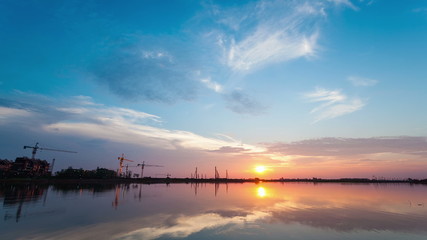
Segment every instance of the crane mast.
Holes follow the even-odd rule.
[[[130,160],[125,158],[123,152],[120,158],[120,156],[118,157],[119,163],[118,176],[121,176],[122,175],[123,161],[135,162],[132,160]]]

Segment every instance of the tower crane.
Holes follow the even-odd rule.
[[[40,150],[55,151],[59,152],[76,153],[78,153],[74,151],[62,150],[57,149],[43,148],[38,146],[39,143],[38,142],[34,145],[36,146],[26,146],[22,147],[25,149],[30,148],[32,149],[32,159],[35,159],[35,156],[38,150]]]
[[[143,173],[144,167],[164,167],[160,165],[151,165],[145,164],[145,162],[144,160],[142,164],[137,164],[137,166],[141,166],[141,178],[143,178]]]
[[[123,152],[121,156],[122,157],[118,157],[119,163],[118,176],[121,176],[122,172],[123,165],[123,161],[135,162],[132,160],[130,160],[125,158]]]

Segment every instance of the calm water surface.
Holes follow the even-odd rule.
[[[0,210],[0,239],[182,239],[351,239],[427,239],[427,185],[393,184],[339,184],[325,183],[321,184],[305,183],[246,183],[244,184],[166,184],[145,185],[141,184],[117,185],[24,185],[0,186],[0,200],[3,204]]]

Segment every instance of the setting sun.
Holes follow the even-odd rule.
[[[255,172],[260,173],[262,173],[266,171],[266,167],[264,166],[256,166],[255,168]]]

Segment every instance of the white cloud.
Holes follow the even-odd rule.
[[[205,84],[206,87],[213,90],[214,91],[218,93],[222,93],[223,91],[223,86],[220,84],[214,81],[213,81],[209,78],[205,78],[200,80],[203,84]]]
[[[346,95],[342,94],[340,90],[329,90],[321,88],[317,88],[314,92],[304,94],[305,98],[312,102],[325,102],[317,107],[311,110],[311,114],[316,114],[314,123],[322,120],[331,119],[347,114],[357,111],[363,108],[365,104],[361,99],[357,98],[349,99]]]
[[[210,138],[201,136],[188,131],[174,130],[170,130],[136,123],[130,120],[120,117],[115,117],[99,115],[95,115],[97,122],[93,123],[88,121],[74,122],[59,122],[45,125],[44,128],[48,132],[102,139],[111,141],[151,147],[155,148],[172,149],[187,148],[185,149],[215,150],[225,146],[235,147],[239,146],[245,148],[250,152],[264,151],[264,149],[249,145],[240,146],[242,144],[237,141],[227,141],[215,138]]]
[[[354,5],[351,1],[347,0],[328,0],[329,2],[333,2],[335,4],[340,5],[344,5],[356,11],[360,9]]]
[[[33,114],[31,112],[24,109],[13,108],[5,107],[1,107],[0,105],[0,123],[10,121],[12,121],[18,117],[22,117],[27,118],[25,117],[29,117]]]
[[[230,155],[247,154],[257,154],[266,152],[266,148],[248,144],[244,144],[240,141],[219,133],[214,137],[207,137],[189,131],[168,129],[161,127],[162,119],[158,116],[135,110],[126,108],[113,107],[97,104],[92,101],[88,104],[88,97],[83,97],[83,101],[76,101],[76,97],[70,99],[48,99],[43,96],[33,95],[23,95],[28,97],[27,101],[4,101],[5,106],[0,106],[0,123],[3,124],[15,123],[19,120],[23,120],[25,126],[30,125],[32,129],[40,129],[50,134],[74,136],[89,139],[100,139],[112,142],[123,143],[139,146],[149,147],[155,149],[167,149],[171,150],[180,149],[184,149],[197,150],[207,152],[225,148],[240,148],[243,150],[238,153],[229,153]],[[31,117],[31,121],[28,121],[28,117]],[[42,102],[38,101],[41,97]],[[82,96],[77,98],[81,100]]]
[[[293,29],[287,30],[272,30],[265,26],[259,28],[257,32],[248,37],[243,41],[236,43],[233,41],[228,53],[228,64],[233,70],[242,71],[246,71],[258,66],[270,63],[285,61],[305,56],[314,55],[315,51],[318,34],[315,32],[308,36],[301,34],[296,34],[290,33]]]
[[[340,90],[327,90],[322,88],[318,88],[313,92],[305,94],[305,98],[306,97],[310,99],[310,101],[317,102],[326,101],[329,103],[333,103],[343,101],[347,98],[346,96],[342,94]]]
[[[355,86],[364,86],[362,87],[372,86],[376,85],[378,82],[378,80],[367,78],[355,76],[349,76],[347,79]]]
[[[232,71],[242,73],[271,64],[287,61],[304,57],[309,57],[316,56],[319,49],[318,40],[320,35],[321,25],[326,19],[328,10],[337,6],[342,6],[351,8],[355,10],[359,9],[349,1],[345,0],[309,1],[288,1],[275,0],[271,1],[259,1],[235,8],[227,9],[221,9],[217,7],[212,12],[214,16],[218,18],[216,22],[225,27],[215,33],[218,35],[216,44],[221,48],[224,55],[225,63]],[[216,31],[210,31],[209,38],[212,38],[211,34]]]
[[[256,23],[255,27],[246,28],[240,32],[244,32],[244,37],[240,37],[238,33],[230,35],[228,41],[229,45],[226,50],[227,54],[227,64],[232,70],[242,72],[251,70],[268,64],[290,60],[302,57],[315,55],[317,48],[317,41],[319,34],[318,30],[313,22],[313,18],[316,18],[325,14],[322,7],[318,5],[305,3],[301,5],[298,5],[278,1],[274,2],[261,2],[251,10],[256,12],[254,16]],[[242,25],[246,21],[255,21],[242,15],[242,20],[238,21],[227,20],[227,22],[237,22]],[[278,11],[277,9],[283,10],[283,12]],[[239,27],[233,27],[240,29]]]
[[[46,131],[53,133],[70,135],[101,139],[117,142],[167,149],[176,149],[180,148],[204,150],[216,150],[225,147],[239,147],[245,149],[246,153],[261,152],[265,151],[265,148],[244,144],[239,141],[229,137],[225,138],[223,134],[218,138],[205,137],[188,131],[178,130],[171,130],[159,127],[151,126],[148,123],[153,122],[158,124],[162,122],[161,118],[158,116],[126,108],[109,107],[97,105],[93,105],[89,106],[85,105],[77,106],[73,105],[73,107],[56,107],[55,110],[61,112],[71,114],[67,119],[53,120],[49,124],[45,124],[41,127]]]
[[[142,50],[141,53],[141,57],[147,59],[165,59],[170,62],[173,62],[174,60],[173,56],[167,52],[165,51],[152,51]]]
[[[70,101],[76,103],[74,104],[83,105],[100,105],[95,103],[94,102],[92,98],[93,97],[88,96],[79,95],[77,96],[72,97]]]
[[[356,98],[348,102],[344,103],[335,104],[330,106],[323,109],[320,114],[318,114],[316,118],[316,122],[322,120],[335,118],[340,116],[354,112],[359,110],[364,107],[365,103],[364,103],[359,99]]]
[[[326,16],[325,8],[323,6],[319,7],[315,5],[312,3],[305,2],[304,4],[296,7],[297,12],[305,13],[310,14]]]
[[[111,107],[101,107],[103,106],[93,107],[80,106],[78,107],[60,107],[56,109],[62,112],[70,113],[75,114],[79,114],[83,115],[84,114],[90,118],[97,119],[118,119],[122,120],[127,119],[133,122],[143,121],[145,120],[149,120],[157,122],[161,122],[160,117],[154,115],[125,108]]]
[[[59,111],[73,114],[84,114],[89,112],[90,111],[86,108],[76,107],[69,107],[63,108],[65,107],[60,107],[56,109],[59,110]]]

